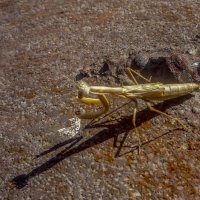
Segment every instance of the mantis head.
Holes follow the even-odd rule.
[[[90,92],[90,89],[88,85],[83,81],[79,81],[77,84],[78,92],[78,97],[81,98],[85,96],[88,96]]]

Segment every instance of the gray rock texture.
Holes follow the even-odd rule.
[[[88,120],[79,120],[76,115],[77,110],[94,110],[92,106],[84,106],[76,101],[77,90],[76,85],[76,80],[84,80],[90,85],[119,85],[126,84],[127,80],[123,70],[128,66],[135,67],[147,76],[153,75],[152,80],[165,82],[200,82],[200,70],[192,64],[200,61],[200,2],[196,0],[171,0],[167,1],[157,0],[148,1],[144,0],[44,0],[40,1],[30,0],[0,0],[0,150],[0,199],[34,199],[76,199],[110,199],[114,200],[141,199],[189,199],[196,200],[200,197],[200,93],[196,92],[189,96],[155,105],[159,109],[173,116],[181,119],[188,129],[183,131],[180,126],[162,115],[158,115],[147,110],[143,101],[139,103],[140,110],[137,115],[137,124],[142,144],[141,154],[137,150],[137,137],[133,131],[132,116],[134,104],[125,100],[110,96],[112,100],[111,112],[92,123]]]

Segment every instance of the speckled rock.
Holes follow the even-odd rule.
[[[162,58],[169,57],[175,52],[181,55],[187,53],[191,47],[198,50],[195,55],[188,54],[188,58],[191,63],[199,60],[199,35],[200,7],[198,1],[173,0],[175,1],[115,0],[108,1],[78,0],[41,1],[27,0],[0,0],[0,7],[0,118],[0,142],[1,148],[0,167],[0,199],[72,199],[121,199],[187,199],[198,200],[200,195],[199,132],[200,128],[199,121],[200,96],[198,92],[192,96],[156,104],[156,108],[181,119],[188,129],[183,131],[179,125],[164,117],[148,111],[143,102],[139,102],[139,111],[137,115],[137,124],[142,144],[141,152],[138,156],[138,139],[133,130],[132,121],[132,109],[135,103],[112,97],[111,113],[92,122],[88,120],[77,120],[75,113],[82,105],[74,99],[77,94],[76,79],[83,79],[90,85],[121,85],[124,80],[123,70],[129,60],[129,54],[133,55],[131,59],[139,52],[149,58],[152,65],[147,67],[146,75],[155,75],[153,80],[164,80],[160,77],[155,64],[165,66]],[[86,111],[93,110],[92,106],[83,106]],[[85,72],[79,77],[81,70]]]

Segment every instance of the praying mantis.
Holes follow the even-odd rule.
[[[138,104],[137,99],[141,99],[144,100],[148,108],[152,111],[165,116],[172,119],[176,121],[185,129],[185,126],[180,119],[177,118],[163,112],[153,107],[152,104],[153,101],[163,101],[175,98],[186,95],[200,89],[200,84],[194,83],[184,83],[168,84],[164,84],[159,82],[153,83],[151,82],[151,78],[148,79],[142,75],[138,72],[128,67],[126,72],[128,77],[132,83],[132,85],[118,87],[98,86],[91,86],[87,85],[84,81],[79,81],[77,85],[78,87],[78,93],[77,100],[81,102],[81,103],[97,105],[102,105],[102,109],[97,112],[91,112],[79,114],[78,117],[82,119],[92,119],[96,118],[109,111],[110,103],[107,95],[115,95],[122,98],[130,99],[135,102],[135,106],[133,109],[133,116],[132,120],[134,131],[137,134],[139,147],[140,150],[141,144],[140,138],[138,130],[136,126],[136,116],[138,108]],[[137,75],[146,82],[143,84],[139,84],[134,76]],[[94,93],[98,98],[89,97]]]

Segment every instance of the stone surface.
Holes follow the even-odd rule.
[[[121,85],[125,77],[123,71],[124,67],[139,53],[150,59],[151,63],[162,64],[162,58],[169,57],[174,53],[184,55],[191,49],[197,49],[196,54],[188,54],[188,59],[191,64],[199,60],[200,55],[199,44],[200,26],[200,1],[191,1],[177,0],[171,1],[119,0],[103,1],[81,0],[45,0],[40,2],[32,0],[1,0],[0,5],[0,100],[0,143],[1,147],[0,168],[0,199],[149,199],[198,199],[200,194],[200,150],[199,145],[200,115],[198,111],[200,107],[200,95],[197,91],[193,96],[172,101],[158,104],[157,108],[183,120],[189,130],[182,131],[177,124],[163,116],[154,114],[147,110],[144,103],[140,102],[140,110],[137,115],[137,124],[142,143],[142,149],[139,156],[137,149],[137,138],[132,129],[132,108],[135,104],[119,99],[113,98],[112,113],[96,121],[92,124],[87,120],[80,120],[81,126],[79,131],[79,124],[73,124],[76,118],[75,111],[83,106],[74,99],[77,93],[75,79],[84,79],[88,84]],[[157,74],[153,64],[146,75]],[[199,80],[198,72],[195,80]],[[85,110],[93,109],[85,107]]]

